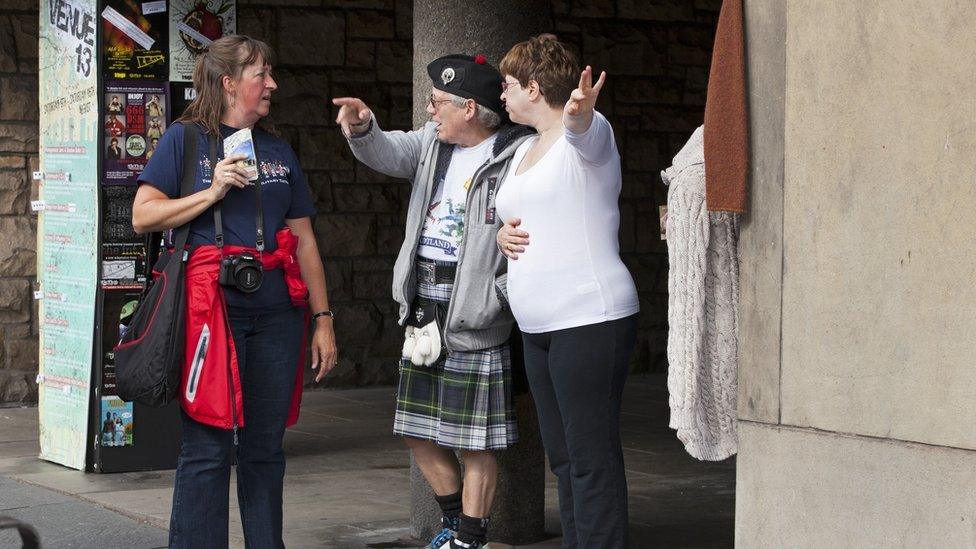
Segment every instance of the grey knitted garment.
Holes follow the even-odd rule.
[[[707,211],[705,199],[705,172],[703,148],[703,130],[700,126],[661,176],[668,188],[666,231],[669,256],[669,279],[668,387],[671,415],[669,424],[690,454],[700,460],[719,461],[737,453],[736,404],[737,390],[738,214]]]

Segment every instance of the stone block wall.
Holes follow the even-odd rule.
[[[630,364],[632,372],[667,371],[667,279],[668,263],[666,242],[660,239],[659,206],[666,203],[666,189],[659,176],[697,127],[702,124],[711,53],[721,0],[553,0],[554,34],[573,46],[582,63],[591,65],[595,71],[606,70],[609,75],[596,107],[612,122],[622,161],[623,185],[620,202],[621,218],[620,237],[621,255],[635,279],[641,308],[637,347]]]
[[[384,129],[411,129],[412,74],[412,0],[238,0],[239,32],[267,41],[278,54],[275,76],[279,86],[270,118],[277,132],[295,148],[310,184],[318,214],[314,225],[326,269],[331,306],[336,312],[335,325],[341,362],[321,385],[343,386],[391,383],[396,379],[396,362],[402,343],[402,330],[396,325],[396,307],[391,297],[392,267],[402,239],[410,184],[380,175],[355,162],[334,121],[336,113],[330,102],[334,96],[360,96],[372,108]],[[312,384],[312,371],[306,371],[306,382]]]
[[[333,96],[361,96],[374,111],[385,129],[410,129],[412,108],[412,38],[413,4],[411,0],[238,0],[239,32],[268,41],[279,55],[275,73],[279,85],[270,121],[299,154],[319,212],[314,224],[326,267],[340,353],[340,363],[323,385],[344,386],[394,382],[402,336],[390,290],[393,263],[402,239],[409,184],[378,175],[355,162],[334,124],[335,110],[327,103]],[[637,282],[642,307],[639,345],[632,364],[635,371],[661,371],[666,368],[667,255],[665,243],[659,239],[658,206],[666,201],[659,174],[702,119],[711,46],[720,0],[552,0],[553,31],[577,50],[583,61],[611,73],[598,107],[613,123],[623,160],[624,186],[621,201],[621,251]],[[29,214],[30,173],[37,163],[37,3],[26,0],[11,0],[0,6],[0,230],[10,244],[0,251],[0,403],[36,401],[37,319],[30,292],[35,275],[35,218]]]
[[[0,233],[3,243],[0,249],[0,403],[20,403],[37,401],[37,389],[34,379],[37,373],[38,353],[37,336],[38,332],[37,309],[32,298],[32,286],[36,272],[36,217],[30,214],[28,201],[37,188],[32,184],[31,173],[38,166],[38,9],[36,1],[12,0],[0,4]]]

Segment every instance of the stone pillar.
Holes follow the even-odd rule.
[[[425,66],[435,58],[451,53],[482,54],[495,66],[513,44],[552,28],[549,1],[525,0],[515,9],[509,1],[495,0],[463,3],[441,0],[414,0],[413,122],[416,128],[429,119],[425,107],[432,87]],[[520,443],[499,454],[499,480],[489,532],[489,540],[512,544],[526,544],[541,540],[544,536],[545,482],[544,457],[534,405],[527,390],[516,396]],[[414,536],[426,542],[439,528],[440,511],[433,498],[433,492],[411,459],[411,523]]]
[[[536,34],[552,30],[552,19],[549,1],[537,0],[526,0],[516,3],[500,0],[480,0],[476,2],[463,2],[440,0],[415,0],[413,13],[414,59],[413,69],[414,99],[413,119],[415,128],[429,119],[425,109],[431,90],[431,85],[426,69],[427,64],[434,59],[449,53],[484,54],[495,67],[511,46]]]

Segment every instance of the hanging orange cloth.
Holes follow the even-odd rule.
[[[706,202],[708,211],[722,211],[743,213],[748,209],[749,139],[748,115],[746,93],[743,0],[723,0],[716,32],[708,84],[704,121],[704,152],[706,187]]]

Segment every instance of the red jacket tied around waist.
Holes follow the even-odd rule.
[[[186,267],[187,302],[186,313],[186,344],[181,386],[182,407],[189,416],[198,422],[220,428],[231,429],[244,426],[243,399],[236,350],[226,313],[226,304],[223,291],[218,281],[219,268],[222,257],[249,252],[262,261],[264,270],[282,268],[292,305],[307,308],[308,288],[302,279],[296,255],[298,239],[288,227],[276,232],[277,247],[276,251],[259,253],[254,249],[227,245],[221,249],[213,245],[200,246],[193,250]],[[297,421],[302,391],[305,353],[301,352],[286,426],[291,426]],[[306,338],[302,337],[302,351],[306,344]]]

